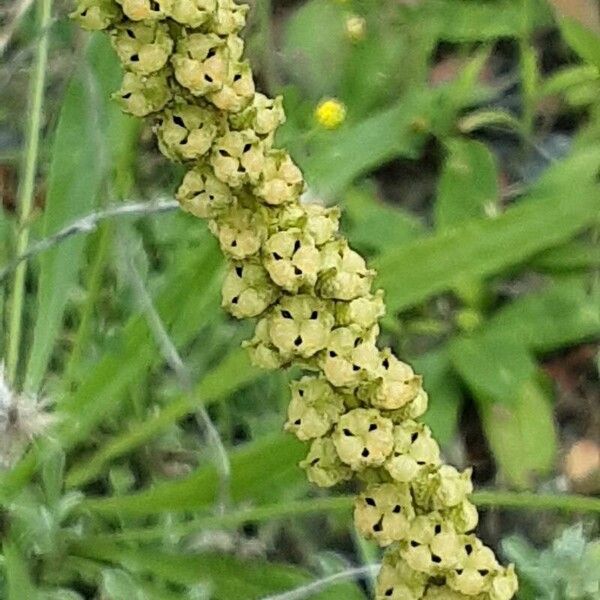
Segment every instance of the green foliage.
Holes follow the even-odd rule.
[[[411,3],[388,0],[310,1],[260,4],[268,18],[255,18],[247,40],[260,58],[259,86],[283,92],[288,119],[280,138],[306,172],[310,196],[343,204],[343,227],[353,246],[373,258],[388,307],[383,335],[423,376],[430,404],[425,420],[450,457],[455,457],[466,407],[474,406],[499,477],[487,482],[493,500],[495,485],[537,492],[553,475],[563,437],[553,411],[558,392],[544,368],[545,358],[600,339],[599,247],[600,40],[592,30],[569,18],[554,18],[546,2],[511,0],[433,0]],[[56,422],[11,471],[0,473],[0,497],[3,525],[0,565],[0,597],[9,600],[80,600],[79,589],[122,600],[257,599],[302,585],[374,554],[357,552],[349,534],[350,488],[315,497],[297,466],[306,449],[281,431],[288,396],[287,373],[266,374],[251,367],[240,344],[250,330],[224,317],[219,308],[223,265],[219,249],[200,223],[185,215],[159,214],[125,222],[106,221],[98,231],[73,236],[29,260],[21,370],[27,388],[51,399]],[[30,225],[33,239],[44,239],[79,217],[125,199],[172,197],[180,174],[160,160],[139,122],[124,116],[108,98],[119,82],[118,66],[107,41],[101,35],[82,45],[73,28],[63,20],[48,32],[56,56],[44,108],[47,118],[37,172],[47,188],[39,219]],[[598,596],[599,546],[576,527],[567,529],[548,549],[538,553],[521,537],[504,542],[505,553],[518,564],[522,599],[594,599]],[[191,391],[170,370],[133,293],[122,255],[140,265],[143,281],[171,340],[192,376]],[[211,449],[196,420],[201,408],[208,409],[231,463],[228,505],[218,504],[221,481]],[[326,95],[341,99],[347,107],[347,120],[335,131],[320,130],[313,118],[315,104]],[[16,228],[8,192],[2,192],[5,209],[0,216],[0,260],[3,266],[13,257]],[[10,117],[22,121],[0,88],[0,158],[13,168],[15,151],[3,136]],[[569,150],[556,153],[546,138],[554,119],[568,122]],[[354,583],[337,585],[315,596],[324,600],[365,598]],[[351,40],[345,28],[349,14],[365,18],[365,38]],[[15,44],[37,43],[33,20],[25,18]],[[548,62],[540,33],[552,30],[562,37]],[[514,60],[509,75],[493,73],[498,60],[506,60],[506,47]],[[14,95],[25,106],[25,88],[16,77]],[[68,72],[63,56],[70,54],[77,66]],[[0,310],[7,314],[4,286]]]
[[[504,540],[503,547],[505,552],[516,564],[525,585],[521,593],[522,600],[594,600],[600,593],[600,540],[586,540],[582,525],[575,525],[564,530],[562,534],[554,540],[551,546],[539,552],[520,536],[513,536]]]

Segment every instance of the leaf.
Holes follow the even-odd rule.
[[[62,106],[52,150],[47,193],[41,234],[46,237],[54,233],[62,227],[90,211],[96,200],[107,166],[106,157],[103,153],[102,125],[104,121],[108,90],[99,89],[95,73],[79,69],[70,81]],[[25,387],[32,392],[37,392],[43,377],[62,323],[64,311],[73,288],[76,282],[86,239],[81,236],[74,236],[41,255],[35,326],[26,376]],[[104,65],[105,69],[119,69],[118,60],[109,52]]]
[[[423,420],[431,429],[436,439],[441,446],[449,445],[457,431],[459,414],[463,401],[460,383],[453,370],[449,354],[446,350],[428,352],[412,360],[415,371],[424,375],[424,387],[429,396],[429,406],[427,412],[423,416]]]
[[[503,308],[486,325],[486,334],[517,340],[528,349],[535,352],[550,352],[565,346],[573,345],[600,335],[600,303],[597,293],[590,291],[584,278],[571,278],[550,285],[538,292],[522,297]]]
[[[461,43],[480,41],[490,41],[498,38],[517,37],[523,28],[523,2],[519,0],[499,0],[492,2],[484,2],[457,0],[430,0],[425,3],[423,18],[435,19],[439,26],[438,35],[441,40],[450,42]],[[543,1],[530,2],[532,25],[536,27],[550,24],[551,18],[550,12]]]
[[[458,129],[462,132],[467,134],[482,128],[498,128],[518,132],[522,131],[522,123],[512,115],[504,110],[496,109],[491,110],[483,109],[471,113],[461,118],[458,124]]]
[[[561,17],[558,21],[562,34],[565,40],[576,53],[587,62],[600,69],[600,36],[593,31],[587,28],[575,19],[570,17]]]
[[[566,92],[572,88],[600,81],[600,74],[596,67],[587,65],[578,65],[560,69],[555,72],[542,83],[538,92],[541,99],[545,96],[558,94]]]
[[[352,245],[360,249],[368,251],[380,251],[389,246],[405,243],[418,237],[424,232],[424,228],[419,219],[399,206],[392,206],[379,200],[367,187],[349,189],[344,198],[344,214],[350,221],[350,225],[347,229],[349,239]]]
[[[446,141],[446,149],[447,153],[438,186],[438,193],[435,205],[435,221],[437,229],[460,225],[466,220],[478,217],[495,214],[497,210],[497,202],[499,194],[496,168],[494,159],[491,153],[483,143],[477,141],[455,138]]]
[[[371,169],[400,156],[411,158],[417,157],[427,137],[427,125],[432,119],[436,106],[434,102],[440,92],[425,90],[409,92],[396,106],[375,114],[357,124],[332,132],[326,132],[316,139],[315,146],[309,157],[298,157],[309,181],[319,195],[329,198],[334,196],[341,191],[360,175],[365,174]]]
[[[63,419],[61,438],[63,445],[70,446],[87,437],[97,424],[114,410],[126,389],[146,373],[147,369],[163,361],[156,347],[143,315],[135,315],[128,321],[103,354],[88,371],[85,379],[75,392],[64,399],[58,407]],[[178,268],[172,270],[164,280],[156,300],[157,309],[176,344],[183,345],[213,319],[218,309],[218,304],[222,259],[216,243],[206,231],[202,242],[186,255],[181,256]],[[181,285],[181,281],[187,281],[186,287]]]
[[[39,597],[39,592],[35,587],[30,574],[27,562],[14,542],[7,540],[3,542],[4,568],[6,579],[7,600],[23,600],[24,597],[30,600],[37,600]]]
[[[595,149],[589,164],[585,155],[581,160],[572,160],[569,168],[559,164],[554,171],[547,174],[527,197],[496,218],[469,221],[461,226],[396,247],[390,248],[375,261],[380,274],[379,283],[385,289],[389,311],[405,309],[453,287],[465,280],[485,277],[505,271],[545,249],[564,242],[584,227],[595,221],[600,202],[599,189],[586,181],[597,168],[599,150]],[[586,162],[586,169],[582,168],[580,162]],[[572,182],[570,190],[566,182]]]
[[[453,364],[473,393],[488,441],[503,475],[512,485],[522,488],[532,485],[535,478],[548,474],[553,466],[557,443],[552,410],[549,400],[539,380],[540,376],[532,357],[518,341],[487,335],[481,335],[471,339],[458,339],[450,347]]]
[[[600,245],[577,241],[572,241],[558,247],[550,249],[533,258],[532,262],[532,266],[536,269],[547,272],[567,272],[581,270],[588,270],[596,268],[600,266]]]
[[[238,349],[227,354],[224,360],[202,377],[192,398],[186,396],[170,403],[159,412],[105,440],[93,454],[76,463],[67,474],[66,483],[67,487],[78,487],[92,480],[100,475],[109,462],[132,451],[151,440],[188,414],[196,411],[199,405],[208,406],[225,398],[237,389],[262,376],[262,372],[250,365],[246,350]]]
[[[351,45],[345,36],[344,25],[345,20],[343,8],[335,3],[312,0],[299,7],[286,24],[282,48],[284,65],[286,65],[289,77],[315,101],[323,95],[334,95],[338,84],[343,75],[345,62]]]
[[[311,581],[311,577],[306,571],[290,565],[271,563],[259,560],[242,560],[235,557],[210,553],[194,554],[179,554],[156,551],[156,549],[126,548],[110,542],[96,542],[91,544],[80,543],[74,546],[74,550],[78,555],[121,565],[132,572],[156,576],[176,584],[187,586],[205,582],[209,584],[212,592],[210,597],[215,600],[259,600],[267,595],[288,590]],[[313,596],[318,600],[335,600],[341,597],[350,600],[365,598],[355,585],[339,584]]]
[[[281,495],[291,495],[304,486],[304,476],[296,464],[304,455],[306,451],[305,447],[290,436],[278,433],[254,441],[243,446],[231,454],[231,493],[233,502],[237,503],[251,501],[257,503],[272,502]],[[128,495],[103,498],[86,498],[81,505],[83,509],[108,515],[131,516],[140,516],[166,512],[175,512],[207,508],[213,503],[217,493],[218,479],[214,466],[203,466],[188,477],[175,481],[169,481],[158,484],[151,489]]]

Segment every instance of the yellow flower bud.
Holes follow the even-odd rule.
[[[357,42],[361,41],[365,38],[366,32],[366,21],[364,18],[357,15],[351,15],[346,18],[345,23],[345,31],[348,38],[353,42]]]
[[[323,127],[327,129],[334,129],[340,126],[346,118],[346,107],[342,102],[336,99],[325,99],[319,103],[315,111],[315,117],[317,122]]]

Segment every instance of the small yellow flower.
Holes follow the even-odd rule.
[[[351,15],[346,18],[345,23],[345,32],[347,37],[353,42],[357,42],[361,41],[365,38],[366,30],[366,22],[364,18],[356,15]]]
[[[346,107],[342,102],[336,99],[326,99],[319,103],[315,111],[315,117],[318,123],[323,127],[327,129],[334,129],[340,126],[345,119],[346,115]]]

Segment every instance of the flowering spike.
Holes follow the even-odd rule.
[[[258,317],[253,339],[244,343],[255,365],[273,370],[294,365],[312,373],[291,384],[292,395],[285,429],[311,444],[301,466],[311,482],[326,488],[356,477],[363,490],[355,502],[356,527],[365,536],[387,547],[376,589],[376,600],[510,600],[518,590],[513,567],[504,568],[471,532],[477,524],[477,512],[467,498],[472,489],[469,470],[462,472],[441,464],[439,449],[427,427],[416,420],[426,411],[428,399],[420,377],[388,348],[378,347],[379,320],[385,313],[383,293],[372,289],[375,273],[338,232],[340,211],[301,201],[305,186],[302,174],[287,152],[274,146],[275,131],[285,119],[281,98],[272,100],[256,92],[251,70],[244,58],[244,44],[238,32],[244,27],[247,7],[230,0],[80,0],[72,15],[85,29],[107,29],[125,70],[122,88],[113,95],[124,111],[139,117],[153,115],[160,150],[171,160],[187,163],[188,170],[176,194],[183,210],[206,220],[229,262],[222,289],[222,306],[236,318]],[[331,98],[320,103],[314,116],[323,128],[338,128],[346,116],[344,104]],[[349,33],[358,39],[354,22]]]

